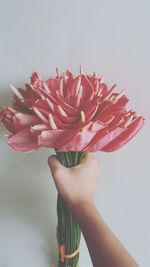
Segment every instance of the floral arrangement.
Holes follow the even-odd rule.
[[[134,137],[144,124],[144,118],[137,115],[135,111],[126,109],[126,105],[129,100],[125,94],[125,89],[118,93],[116,91],[116,83],[109,89],[102,76],[94,74],[90,75],[86,75],[81,66],[79,76],[74,77],[72,73],[68,70],[61,74],[56,67],[56,77],[51,77],[44,81],[36,71],[32,74],[30,83],[25,83],[25,89],[21,88],[16,89],[12,84],[10,86],[13,92],[13,106],[0,108],[0,119],[3,124],[9,131],[8,144],[14,149],[20,152],[28,152],[33,151],[41,147],[53,148],[60,162],[67,167],[71,167],[80,163],[81,158],[85,156],[85,152],[93,152],[97,151],[112,152],[118,150]],[[59,267],[76,267],[78,263],[81,232],[78,224],[62,198],[58,193],[57,208],[58,221],[57,232],[57,238],[59,250]]]

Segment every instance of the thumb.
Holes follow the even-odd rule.
[[[52,155],[48,157],[48,164],[51,170],[53,176],[57,175],[56,174],[56,172],[60,171],[63,167],[63,166],[59,161],[55,155]]]
[[[59,161],[55,155],[52,155],[48,157],[48,164],[51,170],[52,176],[54,180],[54,182],[59,193],[61,192],[61,187],[64,182],[66,178],[67,168],[64,167]]]
[[[50,155],[52,156],[49,156],[48,160],[48,164],[51,170],[52,175],[56,184],[59,183],[60,179],[61,176],[61,180],[64,180],[67,175],[68,171],[68,169],[60,163],[58,159],[55,155]]]

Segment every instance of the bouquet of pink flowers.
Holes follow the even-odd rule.
[[[56,68],[57,76],[44,81],[38,73],[34,72],[31,77],[31,83],[25,84],[25,89],[20,88],[16,89],[13,85],[10,86],[14,93],[12,107],[3,107],[0,112],[0,118],[2,123],[9,130],[8,144],[14,149],[20,152],[29,152],[41,147],[53,148],[56,152],[58,158],[63,165],[67,167],[71,167],[79,164],[82,157],[89,151],[91,152],[98,151],[112,152],[124,146],[142,128],[144,121],[143,116],[137,116],[135,111],[126,109],[126,105],[129,100],[125,94],[125,89],[118,93],[116,93],[116,83],[110,88],[104,83],[103,78],[94,73],[91,75],[86,75],[80,66],[80,74],[76,77],[68,70],[61,74]],[[63,199],[58,194],[57,207],[58,220],[57,233],[57,237],[59,249],[59,267],[76,267],[79,259],[79,248],[81,233],[79,226],[68,209]]]

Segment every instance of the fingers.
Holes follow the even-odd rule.
[[[89,167],[91,167],[95,169],[100,168],[99,162],[97,160],[94,156],[93,153],[89,153],[89,152],[85,154],[85,157],[81,160],[80,164],[71,168],[67,168],[62,165],[59,161],[55,155],[53,155],[49,156],[48,161],[48,163],[52,173],[52,177],[53,175],[54,179],[56,179],[61,176],[61,177],[65,175],[66,176],[70,172],[75,170],[76,169],[89,169]]]
[[[100,170],[100,165],[98,161],[94,155],[93,154],[93,153],[86,152],[85,155],[80,162],[81,163],[73,167],[68,169],[68,171],[72,172],[70,173],[74,172],[79,171],[77,172],[84,171],[91,171],[91,170],[99,172]]]
[[[80,164],[86,164],[87,163],[93,158],[92,153],[86,152],[84,157],[81,159]]]
[[[80,165],[81,165],[86,168],[86,166],[92,165],[90,164],[97,166],[95,165],[100,166],[99,163],[96,158],[93,154],[94,153],[89,153],[89,152],[85,154],[85,156],[81,161]]]

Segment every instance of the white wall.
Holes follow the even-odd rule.
[[[128,145],[119,151],[112,154],[96,153],[97,157],[101,163],[102,172],[96,195],[96,205],[107,223],[137,260],[142,267],[150,267],[150,232],[149,228],[150,222],[149,206],[150,200],[150,173],[149,168],[150,164],[149,157],[150,143],[149,138],[150,128],[149,124],[150,120],[149,104],[150,96],[150,30],[149,1],[128,0],[124,1],[120,0],[97,0],[93,1],[87,0],[48,0],[25,0],[0,0],[0,106],[10,103],[11,96],[8,85],[11,83],[18,87],[28,80],[33,70],[40,71],[44,78],[54,74],[55,67],[59,66],[62,71],[69,68],[77,74],[80,63],[84,68],[85,72],[90,73],[94,71],[105,75],[108,85],[118,82],[118,91],[127,87],[127,95],[131,98],[129,106],[134,108],[147,119],[145,126],[135,139],[131,141]],[[56,219],[56,197],[57,193],[47,165],[47,157],[54,151],[42,149],[37,152],[29,154],[20,154],[12,150],[6,143],[5,131],[1,126],[0,131],[0,267],[49,267],[51,262],[57,263],[57,249],[55,235]],[[84,241],[82,240],[81,248],[80,267],[92,266]]]

